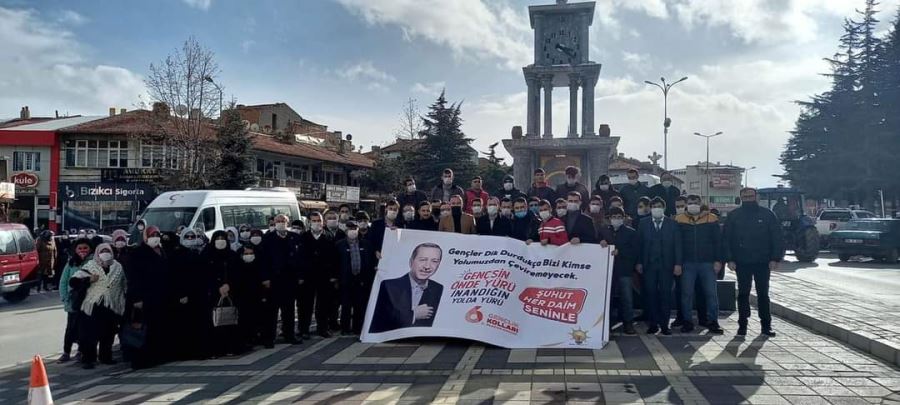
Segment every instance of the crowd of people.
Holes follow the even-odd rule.
[[[539,245],[594,244],[614,246],[613,308],[624,334],[635,334],[635,297],[640,296],[641,319],[647,324],[647,333],[669,335],[674,327],[686,333],[700,325],[712,333],[724,333],[718,322],[717,280],[722,278],[725,265],[738,273],[739,335],[747,334],[750,283],[755,279],[763,334],[774,336],[768,306],[768,277],[782,257],[780,224],[770,210],[757,206],[755,189],[741,190],[742,206],[729,214],[725,223],[695,195],[683,195],[674,184],[672,174],[664,173],[661,184],[646,188],[635,169],[628,173],[629,183],[614,188],[608,176],[600,176],[591,193],[580,181],[579,168],[567,167],[565,183],[550,187],[541,168],[534,171],[534,181],[527,193],[518,189],[510,175],[494,194],[487,192],[480,177],[473,177],[467,190],[457,185],[452,169],[444,170],[441,183],[427,192],[418,189],[414,177],[404,179],[403,191],[385,203],[377,220],[344,204],[335,210],[309,213],[306,222],[282,215],[272,218],[267,229],[255,229],[248,225],[215,231],[208,240],[203,230],[182,228],[170,233],[139,220],[130,234],[122,230],[114,231],[110,245],[97,236],[81,235],[67,248],[58,283],[68,316],[62,361],[71,361],[72,346],[77,343],[83,367],[93,368],[96,362],[111,364],[113,339],[118,332],[125,360],[137,369],[173,360],[200,359],[243,353],[258,345],[271,349],[275,343],[280,319],[280,338],[292,345],[311,338],[313,316],[317,335],[326,338],[335,333],[359,335],[387,229],[406,229],[508,237]],[[696,296],[699,302],[696,325],[691,317]],[[676,310],[675,322],[670,322],[673,306]]]

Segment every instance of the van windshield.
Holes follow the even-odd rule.
[[[145,221],[148,226],[156,226],[163,232],[174,232],[180,225],[189,226],[197,209],[196,207],[169,207],[165,208],[148,208],[141,218]]]

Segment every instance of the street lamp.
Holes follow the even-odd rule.
[[[675,85],[688,79],[684,77],[672,83],[666,83],[665,78],[661,76],[660,83],[645,81],[646,84],[652,85],[657,87],[662,91],[664,98],[664,120],[663,124],[664,130],[664,151],[663,155],[664,163],[664,169],[668,170],[667,163],[668,156],[667,149],[667,137],[668,129],[671,123],[671,119],[667,116],[667,98],[669,90]]]
[[[745,187],[750,187],[749,182],[749,171],[757,168],[756,166],[752,166],[752,167],[745,169]]]
[[[709,139],[719,136],[723,134],[721,131],[711,135],[706,135],[696,132],[693,134],[706,139],[706,193],[707,203],[710,203],[709,189],[710,185],[710,177],[709,146]]]
[[[219,84],[218,84],[214,81],[212,77],[208,76],[204,76],[204,80],[210,83],[215,86],[215,87],[219,92],[219,116],[221,119],[221,115],[223,108],[223,93],[222,89]]]

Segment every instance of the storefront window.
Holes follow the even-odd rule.
[[[135,209],[133,201],[67,201],[64,207],[64,225],[66,229],[97,229],[106,234],[110,234],[112,229],[127,229],[132,222]]]
[[[14,152],[13,157],[13,171],[30,171],[35,172],[40,171],[40,152]]]

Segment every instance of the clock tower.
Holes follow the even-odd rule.
[[[555,4],[529,6],[530,25],[534,32],[534,62],[523,69],[527,90],[527,123],[524,131],[514,127],[512,139],[504,140],[504,146],[513,156],[515,181],[521,185],[530,184],[531,171],[541,166],[547,172],[549,181],[555,185],[564,180],[564,170],[567,165],[581,168],[581,182],[590,188],[599,176],[606,173],[610,158],[615,155],[619,138],[610,136],[609,126],[605,125],[595,128],[594,93],[601,68],[600,64],[590,60],[589,29],[593,21],[595,2],[569,2],[565,0],[556,0]],[[566,135],[553,138],[553,89],[562,87],[569,89],[569,106],[568,129]]]

